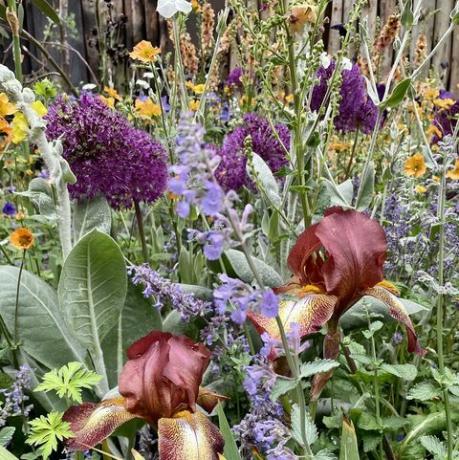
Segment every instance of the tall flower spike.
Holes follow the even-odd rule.
[[[68,421],[75,436],[68,441],[68,448],[75,450],[86,450],[95,446],[113,433],[120,425],[133,418],[141,418],[158,427],[160,460],[218,460],[218,454],[223,451],[223,439],[219,431],[203,413],[197,412],[196,403],[202,400],[207,409],[212,410],[221,397],[211,392],[199,388],[203,374],[209,363],[210,353],[204,345],[195,343],[186,337],[155,331],[148,335],[134,343],[127,351],[128,360],[119,377],[119,395],[109,397],[98,404],[87,403],[69,408],[64,415],[64,420]]]
[[[383,266],[386,255],[386,241],[384,231],[378,222],[357,211],[332,208],[327,211],[320,222],[309,227],[299,237],[288,258],[288,264],[294,275],[290,283],[277,289],[278,293],[284,294],[279,310],[279,315],[288,333],[293,323],[298,324],[300,335],[304,336],[316,332],[324,325],[328,324],[328,332],[324,342],[324,353],[326,358],[335,359],[339,352],[340,333],[338,327],[340,317],[359,300],[364,296],[372,296],[386,305],[391,316],[405,325],[408,337],[408,350],[421,355],[425,353],[418,342],[413,325],[403,305],[396,296],[396,289],[389,283],[383,280]],[[281,336],[275,319],[265,317],[258,313],[252,312],[248,315],[259,332],[268,332],[275,340]],[[316,377],[312,395],[317,398],[330,375]]]

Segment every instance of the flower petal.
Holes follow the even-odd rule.
[[[293,323],[299,324],[299,332],[301,337],[316,332],[329,320],[333,313],[335,305],[337,301],[337,297],[324,294],[309,294],[298,300],[288,297],[280,300],[279,305],[279,315],[284,326],[285,332],[289,332]],[[255,312],[249,312],[248,316],[260,333],[267,332],[273,339],[281,340],[280,332],[275,318],[269,318]]]
[[[332,208],[326,212],[326,217],[318,224],[315,234],[320,240],[327,253],[328,258],[323,264],[321,270],[327,293],[340,297],[340,307],[344,309],[348,307],[350,303],[360,297],[360,291],[371,287],[383,280],[383,266],[387,248],[384,230],[377,221],[370,218],[364,214],[353,210],[344,210],[337,208]]]
[[[219,453],[223,452],[224,441],[222,436],[217,428],[210,421],[206,416],[198,412],[193,414],[187,411],[179,412],[174,418],[161,418],[158,423],[159,451],[159,460],[219,460]]]
[[[210,361],[210,353],[204,345],[195,343],[186,337],[154,331],[133,344],[128,350],[128,361],[125,365],[119,377],[119,390],[121,395],[125,397],[127,410],[152,423],[163,417],[171,417],[177,412],[185,410],[195,411],[202,376]]]
[[[206,412],[210,414],[218,403],[220,401],[231,399],[225,396],[219,394],[207,388],[201,387],[200,386],[197,402],[198,405],[203,408]]]
[[[94,403],[85,403],[78,406],[71,406],[64,414],[63,419],[71,424],[71,429],[75,436],[67,441],[66,445],[70,449],[84,451],[95,446],[100,443],[116,430],[121,425],[136,417],[125,409],[124,402],[124,398],[120,397],[104,400],[98,404]]]
[[[419,355],[423,356],[426,352],[419,344],[415,330],[411,320],[403,304],[393,293],[381,286],[375,286],[364,291],[364,294],[375,298],[385,304],[389,309],[389,314],[395,319],[405,325],[408,339],[408,352],[414,352]]]

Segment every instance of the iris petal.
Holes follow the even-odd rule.
[[[389,309],[389,314],[395,319],[405,325],[408,339],[408,352],[414,352],[419,355],[423,356],[426,352],[419,344],[415,330],[411,320],[402,302],[391,292],[387,289],[381,286],[375,286],[364,291],[364,294],[375,298],[385,304]]]
[[[316,332],[331,318],[337,301],[337,297],[324,294],[309,294],[297,300],[285,299],[281,299],[279,306],[279,315],[284,326],[285,332],[289,332],[293,323],[299,324],[299,332],[302,337],[309,334]],[[269,318],[255,312],[249,312],[248,316],[260,333],[267,332],[273,339],[281,340],[280,332],[275,318]]]
[[[158,421],[159,453],[159,460],[219,460],[219,454],[223,452],[224,441],[218,429],[209,420],[206,416],[198,412],[193,414],[187,410],[179,413],[173,418],[163,418]]]
[[[120,426],[136,416],[127,411],[124,406],[124,398],[120,397],[104,400],[98,404],[94,403],[85,403],[78,406],[69,407],[62,419],[70,423],[74,437],[67,441],[67,447],[72,450],[79,450],[84,451],[95,446],[100,443],[109,436]]]

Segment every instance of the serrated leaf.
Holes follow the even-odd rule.
[[[380,366],[382,370],[398,377],[404,380],[408,381],[412,381],[416,378],[417,374],[417,369],[415,365],[409,364],[397,364],[393,365],[384,363]]]
[[[298,404],[294,404],[292,409],[291,416],[291,429],[292,435],[297,442],[301,445],[303,445],[303,441],[301,433],[301,422],[300,409]],[[318,432],[317,428],[315,424],[308,413],[306,411],[305,416],[305,427],[306,439],[309,446],[311,446],[317,441],[318,437]]]
[[[281,377],[277,377],[276,381],[271,392],[271,399],[274,401],[278,400],[280,396],[281,396],[294,389],[298,384],[297,380]]]
[[[313,460],[336,460],[337,457],[331,452],[326,449],[322,449],[315,454],[314,453]]]
[[[10,442],[12,439],[15,432],[16,428],[11,426],[7,426],[0,429],[0,446],[6,447]]]
[[[417,384],[412,388],[410,390],[407,396],[407,399],[411,400],[428,401],[439,398],[441,391],[440,389],[429,382],[422,382]]]
[[[423,446],[429,453],[433,454],[436,460],[444,460],[447,456],[447,451],[446,447],[442,441],[441,441],[435,436],[429,435],[431,436],[423,436],[419,438],[420,441]]]
[[[75,402],[83,403],[81,395],[83,389],[90,389],[94,386],[101,380],[101,376],[90,370],[85,369],[81,363],[77,362],[71,362],[59,369],[54,369],[47,373],[43,376],[42,383],[37,386],[34,391],[55,391],[60,398],[66,397]]]
[[[337,367],[339,367],[339,363],[337,361],[326,359],[322,360],[318,360],[311,362],[303,363],[300,368],[300,378],[306,378],[312,376],[319,373],[324,373],[329,371]]]

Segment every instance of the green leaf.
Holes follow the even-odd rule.
[[[393,365],[385,363],[381,365],[381,369],[386,372],[396,376],[404,380],[408,381],[412,381],[416,378],[417,374],[417,369],[415,365],[409,364],[397,364]]]
[[[225,442],[224,449],[224,456],[226,460],[242,460],[240,455],[232,432],[224,411],[222,404],[219,402],[217,406],[217,412],[219,420],[219,425],[220,431],[223,437]]]
[[[58,295],[61,308],[64,313],[66,321],[70,328],[74,330],[80,343],[89,350],[97,373],[103,377],[102,386],[99,392],[108,391],[108,379],[102,351],[102,340],[117,326],[125,301],[127,289],[127,281],[126,268],[122,252],[114,240],[110,236],[93,229],[89,234],[83,237],[72,250],[65,261],[58,287]]]
[[[351,420],[347,418],[343,418],[342,429],[339,460],[360,460],[359,451],[357,438],[354,426]]]
[[[374,163],[370,161],[368,168],[364,171],[364,175],[361,179],[358,196],[355,205],[356,210],[363,211],[367,209],[370,205],[373,199],[374,189],[374,178],[375,174],[374,167]]]
[[[401,19],[401,21],[402,25],[408,28],[412,26],[414,21],[414,17],[412,9],[412,0],[406,0],[402,14]]]
[[[83,403],[81,395],[83,389],[90,389],[100,381],[101,377],[94,372],[84,368],[81,362],[71,362],[59,369],[54,369],[44,375],[42,379],[42,383],[36,387],[34,391],[41,391],[46,392],[54,390],[60,398],[66,397],[75,402]]]
[[[121,312],[120,319],[113,329],[102,342],[102,347],[109,380],[109,387],[117,386],[118,376],[126,360],[126,350],[132,343],[146,335],[153,330],[162,330],[162,325],[161,316],[157,310],[148,299],[146,299],[143,295],[141,286],[135,286],[129,283],[125,303]]]
[[[55,290],[42,280],[30,272],[23,270],[21,278],[19,297],[18,323],[19,327],[19,338],[21,342],[21,349],[48,369],[59,367],[68,362],[77,360],[84,361],[84,350],[78,343],[74,334],[65,323],[63,316],[59,307]],[[19,269],[11,266],[0,266],[0,309],[1,315],[10,333],[14,335],[16,291]]]
[[[321,360],[316,360],[312,362],[303,363],[300,368],[300,378],[306,378],[312,376],[319,373],[324,373],[329,371],[337,367],[339,367],[339,363],[337,361],[326,359]]]
[[[438,399],[441,393],[441,389],[428,382],[421,382],[411,388],[407,396],[407,399],[411,400],[413,399],[421,401],[429,401],[434,399]]]
[[[11,426],[7,426],[0,429],[0,446],[6,447],[11,441],[15,432],[16,428]]]
[[[353,194],[353,187],[352,180],[350,179],[338,185],[331,181],[327,179],[323,179],[330,199],[330,206],[338,206],[346,208],[350,208],[351,206]]]
[[[439,440],[436,436],[423,436],[418,439],[427,451],[433,455],[436,460],[444,460],[447,456],[447,450],[443,442]]]
[[[9,452],[7,449],[0,445],[0,459],[3,460],[19,460],[16,456]],[[1,12],[0,14],[1,16]]]
[[[60,19],[57,13],[53,7],[45,0],[32,0],[32,2],[41,12],[55,23],[55,24],[60,25]]]
[[[24,192],[17,192],[15,195],[21,196],[29,199],[38,210],[41,216],[43,216],[52,221],[57,219],[56,208],[53,197],[53,191],[49,183],[45,179],[39,178],[34,178],[29,184],[28,190]]]
[[[293,438],[301,445],[303,446],[303,441],[301,433],[301,421],[300,410],[298,404],[294,404],[292,409],[291,416],[291,429]],[[318,431],[316,426],[314,422],[307,412],[305,415],[305,427],[306,439],[309,446],[312,446],[318,439]]]
[[[253,152],[252,152],[248,159],[246,168],[248,174],[266,196],[271,203],[278,209],[281,205],[282,201],[279,192],[279,186],[270,168],[260,156]]]
[[[72,219],[73,235],[73,240],[75,244],[86,234],[95,228],[101,232],[109,234],[111,227],[111,209],[103,195],[89,200],[78,201],[74,206]]]
[[[254,281],[254,275],[247,262],[245,255],[240,251],[229,249],[224,254],[235,274],[238,278],[247,283],[252,284]],[[262,261],[252,256],[252,259],[256,269],[261,278],[261,279],[265,286],[270,287],[279,287],[282,283],[282,279],[278,273],[271,267]]]
[[[278,376],[277,378],[270,395],[271,400],[275,401],[279,399],[279,397],[294,389],[297,386],[298,382],[297,380]]]
[[[45,460],[50,456],[52,452],[56,451],[58,446],[58,442],[70,437],[73,435],[68,422],[62,420],[62,413],[56,412],[51,412],[45,417],[43,415],[29,422],[30,433],[26,441],[29,444],[33,446],[39,447],[40,453]]]
[[[380,109],[383,110],[389,108],[394,108],[401,104],[407,92],[411,85],[411,79],[407,78],[396,85],[392,92],[390,96],[380,104]]]

